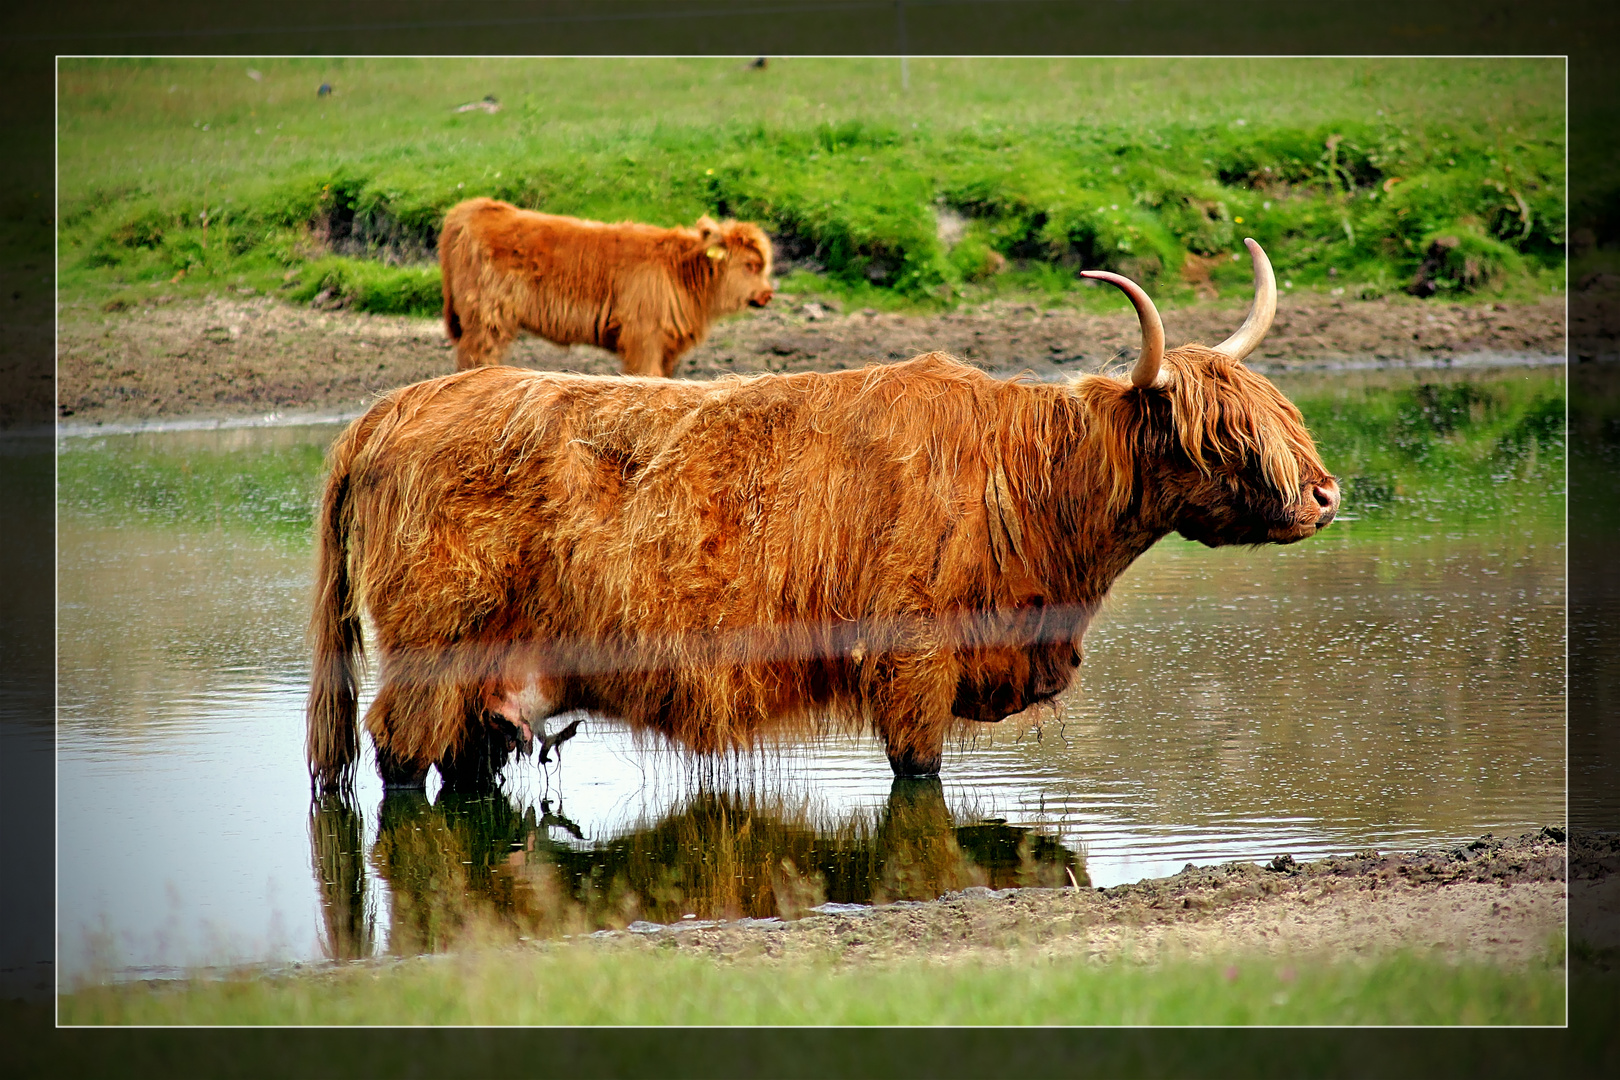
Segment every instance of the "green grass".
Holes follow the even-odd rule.
[[[431,313],[436,271],[421,269],[448,206],[477,194],[556,212],[674,225],[707,213],[754,218],[822,269],[789,278],[789,290],[888,307],[931,307],[1007,294],[1080,304],[1075,268],[1108,266],[1144,280],[1167,302],[1194,296],[1180,272],[1189,255],[1224,256],[1255,235],[1293,288],[1343,287],[1358,296],[1400,291],[1421,275],[1439,294],[1543,295],[1562,286],[1564,127],[1560,60],[914,60],[906,93],[893,60],[779,60],[760,72],[732,60],[64,60],[59,67],[62,285],[69,296],[113,304],[119,290],[154,283],[179,292],[245,285],[306,299],[326,289],[360,310]],[[936,234],[940,206],[969,219],[962,241],[949,248]],[[1244,281],[1247,267],[1229,259],[1212,267],[1216,283]],[[501,113],[452,111],[489,93],[501,99]],[[1009,272],[988,276],[993,251],[1010,260]]]
[[[564,947],[528,952],[480,952],[282,977],[244,977],[166,985],[88,987],[60,997],[61,1024],[171,1024],[784,1025],[935,1025],[1561,1024],[1565,1007],[1563,967],[1547,965],[1520,972],[1406,954],[1363,960],[1240,958],[1138,966],[1124,961],[1098,966],[1079,960],[1027,960],[1003,964],[905,962],[881,966],[816,963],[719,962],[666,952],[624,953]]]

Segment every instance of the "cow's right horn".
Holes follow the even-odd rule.
[[[1268,258],[1258,243],[1251,238],[1245,238],[1245,243],[1251,254],[1255,283],[1254,303],[1246,320],[1232,336],[1215,346],[1214,350],[1241,360],[1249,354],[1267,334],[1275,317],[1277,302],[1277,291],[1274,273]]]
[[[1126,277],[1106,271],[1082,271],[1081,276],[1109,282],[1123,290],[1137,311],[1142,330],[1143,343],[1138,360],[1130,373],[1132,384],[1140,389],[1151,386],[1160,380],[1165,339],[1162,323],[1153,303],[1141,286]]]

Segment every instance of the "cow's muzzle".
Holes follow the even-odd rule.
[[[1317,528],[1322,528],[1332,522],[1339,508],[1341,499],[1339,486],[1333,477],[1327,477],[1311,485],[1311,492],[1315,500],[1318,514],[1316,522]]]
[[[774,291],[770,289],[766,289],[749,297],[748,304],[752,307],[764,307],[770,302],[774,295]]]

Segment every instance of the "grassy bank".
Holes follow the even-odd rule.
[[[788,261],[787,289],[884,307],[929,307],[1011,294],[1082,304],[1076,269],[1107,266],[1147,282],[1164,301],[1194,299],[1207,282],[1240,284],[1249,271],[1234,255],[1247,234],[1265,243],[1288,288],[1343,289],[1353,295],[1544,295],[1561,287],[1564,244],[1562,70],[1560,61],[1259,61],[913,60],[905,92],[893,60],[785,60],[754,70],[738,60],[62,61],[60,72],[60,258],[64,291],[116,310],[159,288],[171,292],[248,289],[380,312],[434,312],[439,302],[433,247],[446,208],[476,194],[555,212],[674,225],[707,213],[761,220]],[[456,110],[490,96],[500,111]]]
[[[371,964],[291,977],[244,977],[157,987],[142,984],[85,988],[59,999],[62,1024],[284,1024],[669,1025],[1348,1024],[1559,1024],[1565,1015],[1564,975],[1560,965],[1519,972],[1403,954],[1368,961],[1250,958],[1179,962],[1155,967],[1031,959],[1014,965],[902,963],[882,968],[800,964],[722,963],[668,953],[620,953],[565,947],[528,952],[479,952],[379,966]]]

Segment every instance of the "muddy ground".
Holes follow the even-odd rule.
[[[1363,852],[1300,865],[1281,855],[1265,865],[1241,862],[1187,868],[1174,876],[1104,889],[967,889],[930,902],[904,902],[872,907],[828,905],[794,920],[693,921],[667,926],[637,922],[627,930],[599,932],[571,944],[575,947],[618,949],[672,948],[722,959],[770,961],[812,960],[871,964],[922,958],[934,962],[1001,962],[1049,958],[1151,962],[1163,958],[1321,955],[1365,957],[1403,948],[1447,958],[1515,966],[1544,962],[1561,938],[1566,914],[1566,866],[1570,891],[1583,891],[1583,912],[1605,906],[1610,916],[1600,925],[1572,928],[1578,941],[1611,951],[1620,941],[1605,941],[1620,892],[1620,838],[1577,837],[1571,862],[1562,829],[1548,828],[1509,841],[1488,836],[1451,848],[1410,853]]]
[[[267,296],[233,294],[201,301],[176,300],[159,293],[141,305],[111,312],[88,306],[63,306],[58,341],[58,417],[70,429],[156,420],[357,413],[380,391],[454,370],[452,355],[440,321],[296,307]],[[782,296],[767,309],[726,319],[680,364],[678,378],[708,378],[731,372],[836,370],[945,350],[1000,374],[1029,370],[1041,378],[1097,369],[1115,357],[1133,356],[1140,334],[1128,305],[1116,314],[1088,315],[1073,309],[1041,310],[1032,304],[996,303],[972,310],[922,316],[835,309]],[[1249,361],[1260,370],[1507,361],[1564,356],[1566,320],[1562,297],[1526,304],[1451,304],[1395,299],[1361,301],[1315,296],[1284,296],[1272,332]],[[531,367],[607,374],[619,371],[616,357],[590,346],[561,348],[529,336],[514,346],[507,362]],[[1173,341],[1219,342],[1241,323],[1245,308],[1234,301],[1166,311],[1167,336]]]

